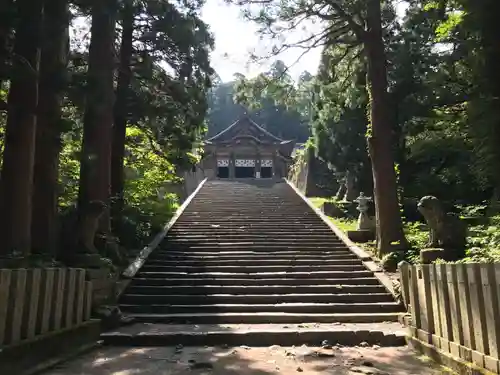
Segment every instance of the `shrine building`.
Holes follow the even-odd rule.
[[[248,116],[244,116],[216,135],[205,141],[204,156],[199,166],[203,170],[203,174],[209,178],[231,179],[236,178],[283,178],[287,176],[288,168],[292,161],[291,155],[295,145],[293,140],[284,140],[272,134],[251,120]]]

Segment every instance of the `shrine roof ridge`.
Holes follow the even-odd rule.
[[[254,121],[247,115],[247,116],[242,117],[237,120],[228,127],[220,132],[214,136],[206,140],[207,143],[212,143],[210,142],[216,141],[220,138],[226,133],[232,129],[246,121],[251,125],[256,128],[268,137],[282,144],[286,144],[292,142],[292,140],[285,140],[278,137],[268,131],[259,125]]]

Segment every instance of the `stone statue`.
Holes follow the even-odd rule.
[[[358,219],[358,225],[357,230],[375,230],[373,220],[368,214],[369,207],[369,203],[373,199],[370,197],[366,197],[362,191],[358,198],[354,200],[358,204],[357,209],[360,213]]]
[[[429,228],[429,240],[427,244],[428,250],[432,249],[436,256],[445,260],[455,260],[464,256],[467,234],[467,228],[464,222],[459,219],[456,215],[450,213],[446,213],[441,202],[435,196],[424,196],[419,202],[417,206],[419,211],[423,216]],[[429,263],[432,259],[422,259],[425,263]],[[424,258],[423,253],[420,254]]]

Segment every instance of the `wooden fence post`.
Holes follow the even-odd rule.
[[[419,300],[418,279],[418,270],[417,266],[411,266],[409,274],[410,288],[410,300],[412,321],[412,325],[418,329],[421,329],[421,308]]]
[[[11,322],[9,343],[11,344],[19,342],[22,338],[22,327],[25,304],[25,298],[27,278],[27,269],[16,269],[13,273],[13,283],[11,291],[12,291],[10,302],[11,309],[7,319]]]
[[[47,269],[43,269],[42,273],[41,282],[40,300],[39,321],[39,333],[42,334],[46,333],[50,330],[51,324],[51,314],[53,314],[53,306],[54,284],[56,272],[55,268],[49,268]]]
[[[453,340],[450,343],[450,350],[453,355],[458,358],[460,357],[460,345],[463,345],[464,341],[463,336],[462,320],[461,316],[462,314],[461,310],[457,276],[455,264],[446,264],[446,271],[450,302],[451,320],[453,336]]]
[[[410,303],[410,277],[409,273],[410,265],[408,262],[403,261],[398,264],[399,273],[400,277],[400,286],[402,299],[405,306],[408,311]]]
[[[86,273],[85,269],[77,269],[76,296],[76,309],[75,320],[76,324],[81,324],[83,320],[84,307],[85,297],[85,273]]]
[[[436,271],[436,265],[432,263],[429,267],[429,277],[431,300],[431,306],[433,313],[434,325],[434,329],[435,333],[432,337],[432,344],[438,348],[442,347],[441,346],[442,326],[441,328],[442,322],[441,318],[440,303],[439,289],[438,285],[439,281],[437,280]]]
[[[436,278],[438,282],[439,304],[440,313],[441,317],[441,327],[442,331],[441,348],[447,352],[450,352],[450,347],[449,343],[453,340],[453,335],[451,323],[451,316],[449,295],[446,268],[446,264],[437,264],[436,267]]]
[[[483,353],[491,358],[485,358],[485,367],[491,371],[498,372],[498,365],[495,360],[499,360],[500,346],[500,325],[499,320],[500,316],[499,305],[499,299],[498,294],[500,290],[497,283],[494,264],[481,264],[481,277],[484,293],[484,301],[486,322],[486,326],[488,334],[488,344],[489,348],[488,352]]]
[[[467,265],[463,264],[457,264],[457,280],[459,287],[460,294],[459,292],[460,305],[463,306],[461,317],[462,321],[463,335],[463,343],[465,350],[459,357],[471,363],[472,357],[471,352],[475,345],[474,328],[472,312],[472,305],[467,270]]]
[[[422,329],[426,332],[423,334],[427,337],[418,337],[422,340],[428,343],[432,343],[432,336],[435,332],[434,317],[434,312],[432,306],[432,291],[431,287],[430,266],[428,265],[421,266],[422,285],[423,287],[420,293],[419,299],[423,305],[422,312]]]
[[[54,284],[52,312],[51,316],[52,316],[50,329],[56,331],[60,329],[62,325],[62,317],[64,298],[64,294],[66,274],[66,269],[55,269],[55,277]]]
[[[41,270],[40,268],[36,268],[27,270],[27,281],[25,297],[25,309],[23,319],[23,338],[31,339],[35,337],[37,328],[37,321],[39,304],[40,294]]]
[[[0,346],[6,343],[7,335],[7,322],[9,307],[10,293],[12,277],[12,270],[4,269],[0,269]]]
[[[488,332],[486,324],[485,305],[481,275],[480,264],[467,264],[467,271],[471,301],[472,309],[474,339],[475,345],[472,352],[472,362],[480,367],[484,367],[484,354],[489,352],[488,336]]]

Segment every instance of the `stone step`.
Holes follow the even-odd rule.
[[[347,278],[372,277],[374,273],[368,270],[350,271],[326,271],[304,272],[286,272],[282,273],[272,272],[246,273],[234,273],[212,272],[186,273],[179,272],[151,271],[146,271],[142,267],[137,276],[143,278],[186,278],[190,279],[194,278],[217,279],[300,279],[304,283],[309,283],[308,279]]]
[[[317,218],[313,217],[303,218],[293,218],[282,215],[274,221],[264,216],[261,217],[257,216],[236,218],[226,217],[218,217],[208,214],[201,219],[183,217],[178,220],[176,224],[195,224],[200,223],[214,225],[225,225],[230,223],[232,225],[248,225],[257,224],[261,225],[276,224],[280,224],[286,221],[289,224],[298,224],[303,226],[312,225],[326,225]]]
[[[161,249],[165,250],[178,251],[206,252],[227,251],[231,250],[237,252],[250,251],[268,253],[291,250],[309,252],[314,251],[317,253],[325,253],[333,251],[349,251],[347,246],[333,243],[331,244],[274,244],[276,243],[266,245],[265,243],[251,244],[244,245],[231,243],[220,243],[194,245],[187,243],[168,244],[164,243],[161,244]]]
[[[388,293],[382,285],[300,285],[296,286],[282,285],[260,285],[246,286],[235,283],[232,285],[204,285],[196,286],[190,285],[162,286],[145,284],[141,285],[137,285],[137,280],[133,280],[127,291],[128,294],[157,295],[173,295],[177,294],[184,295],[213,295],[218,294],[229,295],[264,295],[287,294],[310,294],[315,293],[335,295],[342,294],[365,294]]]
[[[182,223],[176,222],[170,231],[172,233],[183,232],[181,233],[203,231],[235,231],[244,229],[250,231],[257,231],[276,230],[278,227],[280,231],[289,232],[289,231],[293,232],[297,230],[304,231],[328,231],[332,234],[332,230],[324,223],[310,223],[306,224],[302,223],[291,223],[287,222],[277,223],[278,226],[269,226],[269,224],[261,221],[249,224],[248,222],[242,223],[233,223],[229,221],[224,223],[223,225],[214,223],[208,220],[204,222],[190,222]]]
[[[237,258],[254,257],[272,259],[277,257],[284,258],[289,257],[294,259],[303,258],[310,258],[319,259],[333,257],[355,256],[353,252],[347,248],[335,248],[332,250],[293,250],[271,251],[256,250],[256,251],[243,250],[239,251],[237,250],[225,249],[210,251],[194,251],[188,250],[178,251],[171,249],[159,249],[153,252],[151,256],[158,254],[162,256],[183,257],[217,257],[221,259],[228,257],[239,257]]]
[[[198,253],[192,253],[186,252],[182,253],[165,250],[167,251],[155,251],[149,258],[149,260],[162,259],[175,261],[190,260],[188,261],[217,262],[222,262],[257,261],[261,262],[272,261],[289,261],[310,262],[347,259],[360,260],[357,256],[351,252],[347,252],[338,251],[337,253],[321,254],[302,254],[286,253],[288,254],[272,253],[268,254],[264,253],[242,253],[244,254],[234,253],[225,254],[223,253],[210,253],[206,252]]]
[[[208,269],[212,269],[216,266],[227,267],[265,267],[274,266],[288,267],[307,266],[325,266],[348,265],[360,265],[361,261],[358,259],[344,259],[312,260],[308,259],[304,260],[291,260],[275,259],[253,260],[227,260],[215,259],[211,260],[203,259],[191,260],[179,258],[174,260],[170,259],[163,259],[153,258],[148,261],[148,265],[155,266],[185,267],[189,266],[190,267]]]
[[[196,313],[233,312],[237,313],[260,312],[306,313],[381,313],[396,312],[400,311],[400,304],[395,302],[382,302],[380,303],[291,303],[269,304],[208,304],[202,305],[152,304],[150,303],[146,305],[140,304],[128,304],[120,303],[120,309],[125,313],[139,313],[143,312],[154,313],[168,313],[172,314],[179,313]]]
[[[164,277],[164,274],[150,273],[146,275],[149,277],[137,277],[132,280],[131,288],[139,285],[154,286],[186,286],[186,288],[194,288],[197,286],[233,286],[237,288],[253,287],[255,288],[271,286],[275,287],[298,286],[312,287],[312,288],[324,286],[335,287],[348,285],[373,286],[381,286],[379,281],[371,273],[366,272],[365,277],[323,278],[308,278],[306,284],[303,278],[249,278],[242,277],[238,278],[234,277],[224,278],[225,277],[215,278],[199,277],[201,278],[180,277],[170,278]]]
[[[163,305],[168,306],[181,305],[185,305],[189,306],[194,305],[204,306],[221,305],[244,305],[248,306],[259,305],[274,305],[290,303],[291,304],[295,303],[332,304],[375,303],[392,302],[393,298],[391,294],[387,293],[357,294],[271,294],[267,295],[259,294],[254,295],[250,294],[221,294],[201,295],[159,294],[155,295],[133,294],[131,292],[121,296],[120,303],[126,305],[144,305],[144,307]]]
[[[286,245],[288,244],[293,245],[297,244],[314,245],[339,245],[346,246],[338,239],[329,237],[315,238],[311,238],[307,237],[303,238],[295,237],[297,238],[279,238],[279,239],[268,237],[262,237],[242,236],[240,237],[231,238],[219,237],[207,237],[202,239],[177,237],[166,239],[163,243],[164,245],[177,244],[198,244],[202,245],[209,244],[239,245],[241,246],[255,244]]]
[[[212,233],[203,235],[199,234],[184,234],[186,235],[169,234],[166,238],[166,242],[174,241],[201,241],[226,240],[231,239],[229,240],[256,241],[260,241],[264,240],[274,242],[281,242],[287,240],[295,242],[299,241],[304,241],[308,242],[313,241],[324,241],[328,242],[343,243],[338,238],[334,238],[330,233],[319,234],[303,233],[297,233],[281,234],[278,238],[272,234],[264,233],[249,234],[242,231],[241,233],[235,232],[229,234],[221,235]]]
[[[366,269],[361,263],[342,265],[344,264],[326,265],[267,265],[267,264],[251,266],[241,266],[205,265],[199,266],[173,265],[164,265],[148,262],[143,266],[143,270],[149,272],[182,272],[192,274],[204,272],[209,273],[228,273],[237,274],[278,273],[301,272],[326,272],[331,271],[335,272],[342,271],[346,272],[357,271],[361,271]]]
[[[171,237],[187,236],[191,237],[200,236],[227,236],[244,234],[247,235],[252,235],[281,236],[296,235],[307,236],[312,235],[316,236],[321,235],[327,235],[332,236],[332,232],[330,228],[322,229],[309,229],[305,228],[285,231],[286,230],[279,231],[275,228],[270,228],[256,229],[243,227],[241,228],[228,229],[224,228],[215,228],[184,230],[173,230],[169,231],[168,236]]]
[[[398,322],[401,312],[393,312],[381,313],[375,312],[363,313],[359,312],[353,313],[293,313],[271,312],[251,312],[239,313],[225,312],[203,313],[195,312],[197,313],[173,313],[163,314],[141,313],[128,313],[127,315],[133,317],[137,322],[158,323],[199,324],[270,324],[315,323],[367,323]]]
[[[190,324],[181,325],[165,324],[139,324],[127,327],[123,327],[117,330],[103,333],[101,339],[105,345],[136,346],[146,347],[151,346],[212,346],[225,345],[232,346],[269,347],[273,345],[289,346],[296,345],[320,346],[325,339],[334,345],[353,346],[362,344],[384,346],[400,346],[405,345],[405,329],[397,323],[381,323],[377,324],[353,323],[324,324],[320,323],[308,324],[283,324],[235,325],[226,324],[222,326],[215,324],[202,324],[198,325]],[[334,357],[335,353],[326,351],[324,355]]]

